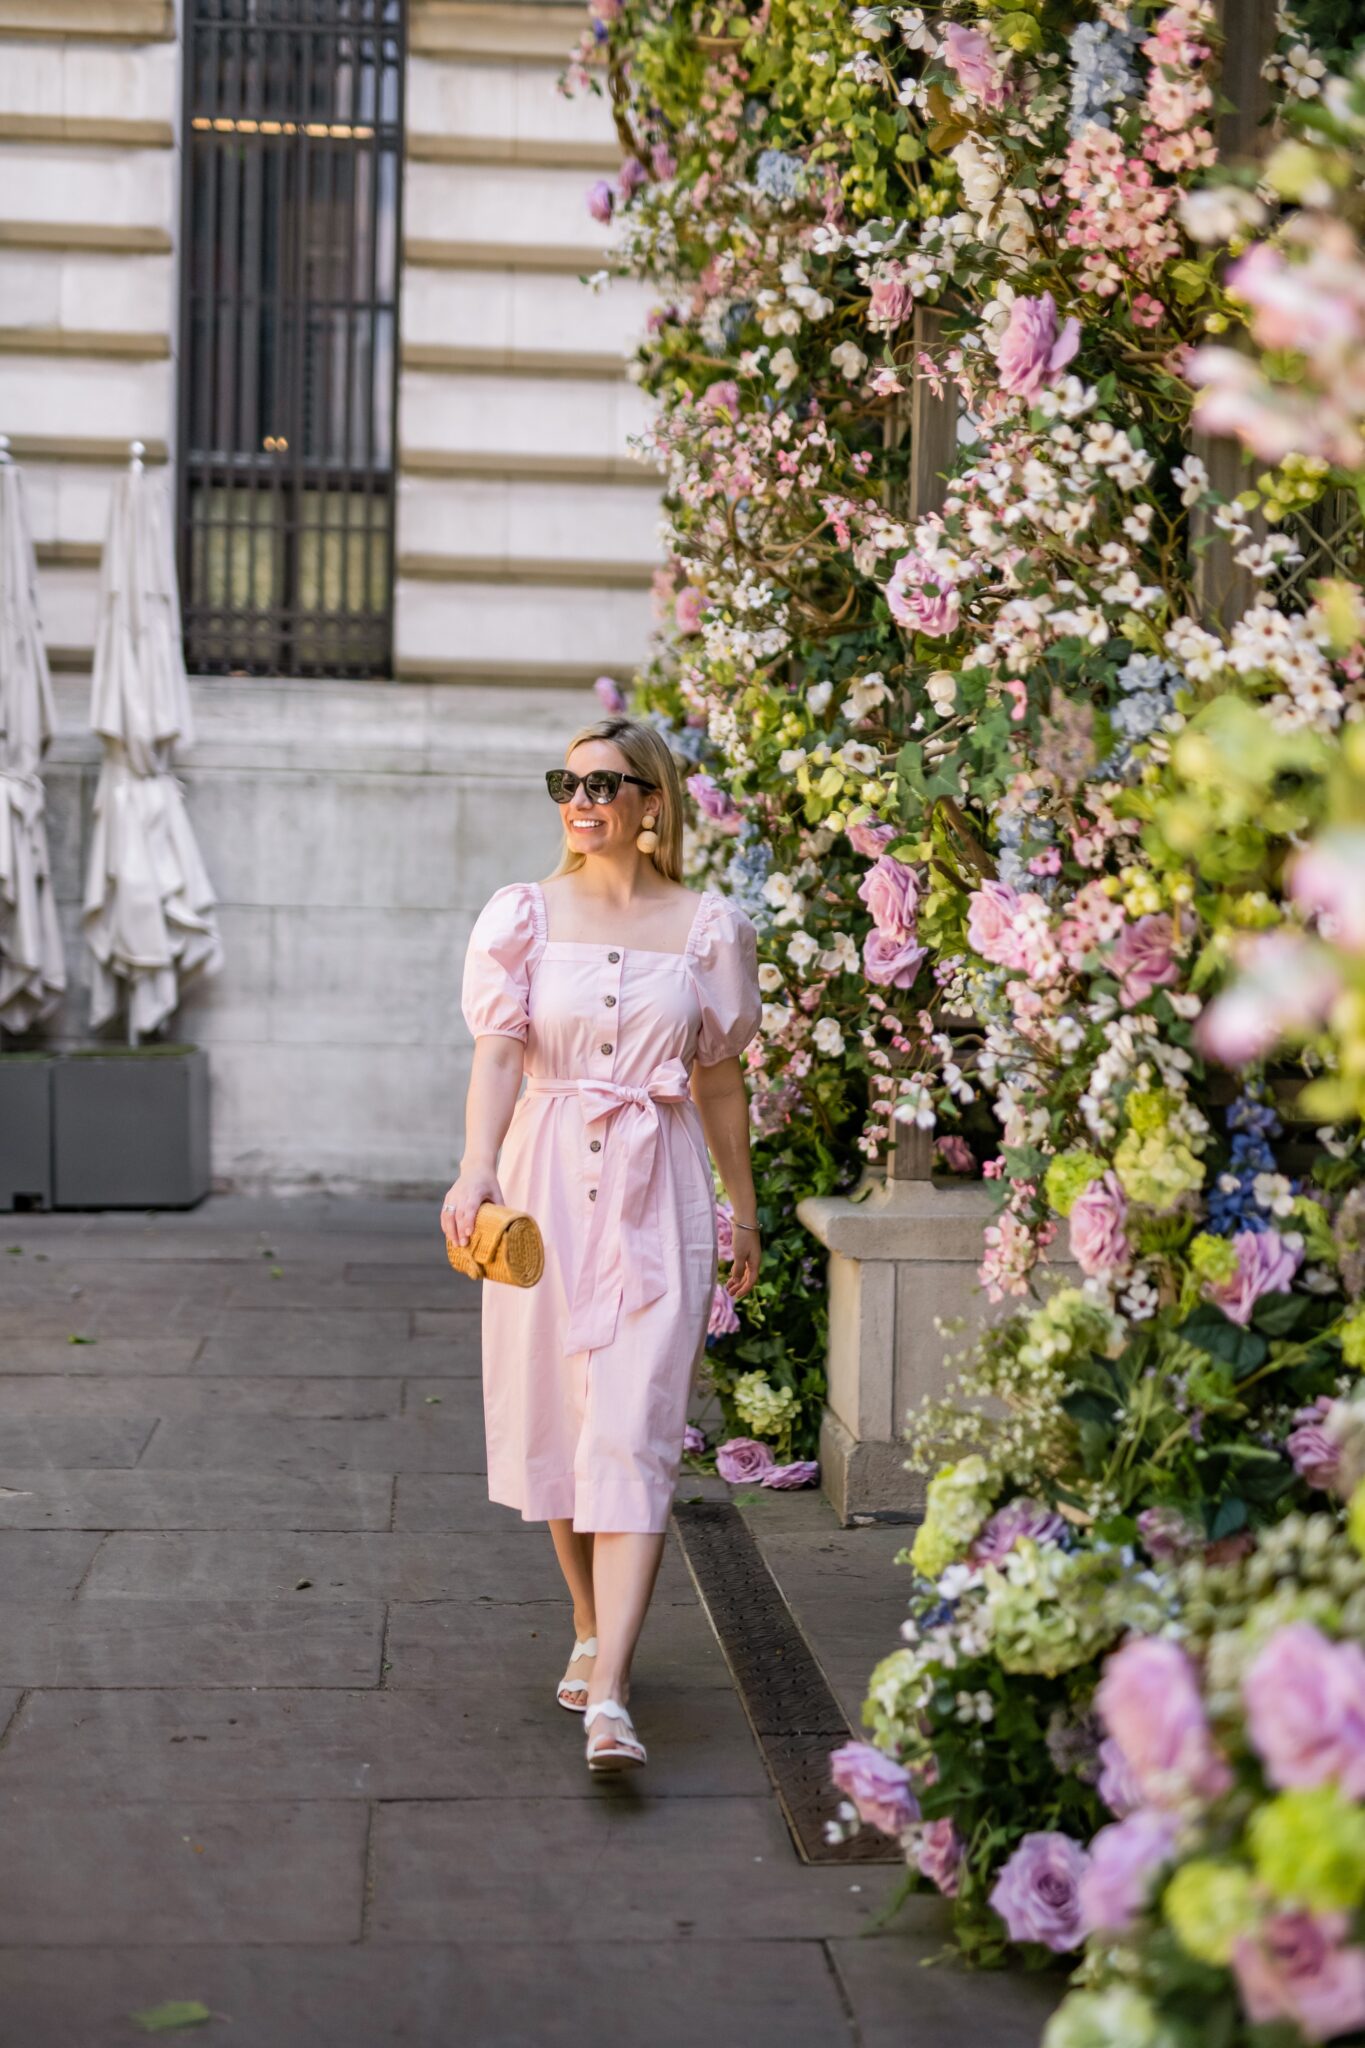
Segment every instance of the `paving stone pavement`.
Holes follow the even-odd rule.
[[[552,1703],[572,1627],[545,1533],[488,1504],[484,1488],[476,1293],[445,1269],[429,1205],[217,1198],[189,1216],[4,1217],[0,1235],[0,2048],[116,2048],[147,2038],[130,2015],[170,1999],[201,1999],[215,2015],[193,2038],[253,2048],[590,2048],[1023,2048],[1037,2040],[1055,1984],[922,1965],[941,1950],[945,1925],[936,1902],[919,1898],[881,1925],[898,1873],[887,1867],[808,1867],[798,1859],[726,1665],[672,1537],[637,1664],[634,1707],[652,1759],[638,1780],[591,1782],[581,1759],[581,1726]],[[840,1531],[819,1497],[767,1495],[744,1507],[772,1571],[851,1720],[871,1663],[894,1644],[904,1596],[891,1562],[903,1530]]]

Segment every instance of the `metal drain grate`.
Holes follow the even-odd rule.
[[[830,1845],[824,1838],[825,1823],[835,1815],[838,1799],[829,1779],[829,1754],[853,1733],[740,1512],[729,1502],[677,1503],[673,1520],[692,1578],[715,1631],[801,1858],[811,1864],[899,1864],[902,1859],[892,1842],[866,1828],[850,1841]]]

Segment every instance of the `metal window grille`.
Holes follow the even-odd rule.
[[[394,539],[394,458],[406,0],[184,0],[185,95],[178,524],[187,662],[193,672],[365,677],[390,673]]]

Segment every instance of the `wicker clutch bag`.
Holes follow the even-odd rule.
[[[449,1265],[470,1277],[530,1288],[540,1279],[544,1264],[544,1247],[538,1226],[531,1215],[485,1201],[479,1208],[469,1242],[464,1247],[446,1238]]]

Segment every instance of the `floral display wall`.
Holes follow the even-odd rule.
[[[596,0],[567,84],[612,93],[624,164],[588,201],[618,223],[619,264],[659,290],[637,361],[667,492],[656,656],[632,690],[691,765],[690,869],[743,901],[759,927],[766,1014],[749,1062],[768,1262],[758,1298],[710,1354],[729,1424],[761,1454],[799,1461],[814,1445],[823,1336],[818,1270],[793,1206],[882,1164],[897,1124],[931,1134],[939,1165],[993,1188],[981,1283],[1005,1315],[960,1358],[955,1398],[909,1418],[907,1458],[930,1478],[927,1514],[905,1560],[909,1622],[870,1682],[869,1737],[835,1756],[844,1827],[870,1821],[903,1843],[911,1876],[950,1897],[959,1951],[976,1962],[1085,1955],[1049,2047],[1365,2039],[1365,1398],[1365,1191],[1359,1121],[1365,1095],[1365,76],[1354,8],[1327,0],[1266,22],[1258,107],[1228,104],[1222,31],[1206,2],[832,7],[817,1]],[[1079,1277],[1045,1292],[1048,1254],[1065,1228]],[[1229,35],[1260,36],[1265,10],[1225,0]]]

